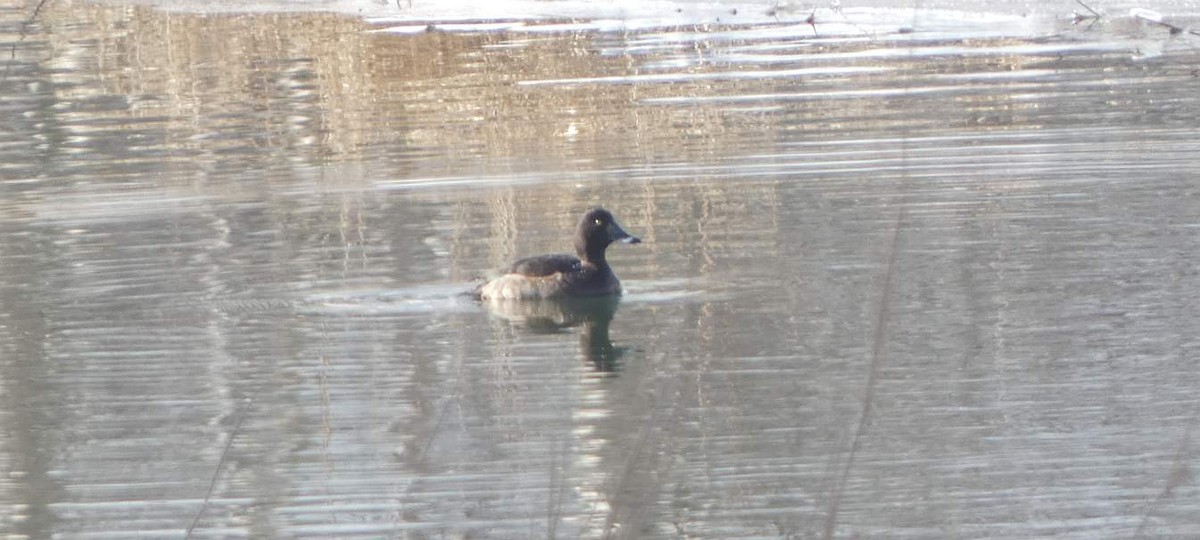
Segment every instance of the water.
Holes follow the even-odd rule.
[[[430,19],[417,7],[372,3],[351,14],[210,12],[52,1],[29,23],[32,6],[9,2],[0,12],[4,70],[0,85],[0,531],[16,537],[491,537],[1186,537],[1199,535],[1193,430],[1200,412],[1197,327],[1200,132],[1197,39],[1124,15],[1130,5],[1103,5],[1104,19],[1071,24],[1077,4],[989,13],[980,6],[844,7],[767,13],[775,4],[737,4],[737,21],[706,9],[536,20],[514,1],[514,16],[497,20]],[[565,250],[578,213],[594,203],[606,205],[643,244],[613,246],[609,257],[628,290],[620,302],[479,305],[461,296],[475,276],[522,255]],[[1186,4],[1161,4],[1165,19],[1185,27],[1197,20]]]

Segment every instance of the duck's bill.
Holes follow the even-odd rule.
[[[626,235],[623,237],[618,239],[618,241],[623,243],[630,244],[636,244],[641,243],[640,239],[631,235]]]
[[[642,241],[640,239],[627,233],[619,226],[615,223],[612,223],[609,230],[613,241],[629,244],[636,244]]]

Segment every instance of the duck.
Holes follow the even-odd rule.
[[[639,244],[641,240],[625,231],[618,223],[611,212],[601,207],[595,207],[585,212],[579,220],[574,237],[575,254],[550,254],[523,258],[498,271],[496,277],[478,286],[471,294],[478,300],[529,300],[617,295],[621,294],[621,284],[606,259],[606,250],[612,243]]]

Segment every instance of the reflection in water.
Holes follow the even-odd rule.
[[[533,300],[492,299],[482,301],[489,312],[531,331],[541,333],[555,333],[567,328],[580,326],[580,350],[584,360],[593,366],[597,372],[616,372],[627,348],[614,346],[609,335],[609,329],[620,302],[620,295],[603,295],[592,297]]]

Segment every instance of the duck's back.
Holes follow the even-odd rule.
[[[530,277],[544,277],[559,273],[565,273],[579,271],[581,260],[576,256],[565,254],[554,254],[530,257],[518,260],[508,267],[502,270],[502,274],[508,275],[512,274]]]

